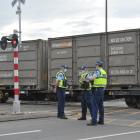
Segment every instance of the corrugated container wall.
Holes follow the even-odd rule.
[[[77,75],[80,70],[80,68],[82,65],[86,65],[88,66],[88,70],[91,71],[95,70],[95,65],[96,61],[104,57],[103,55],[102,57],[101,45],[102,47],[102,36],[99,34],[94,35],[92,34],[93,35],[88,35],[78,36],[74,38],[75,40],[76,54],[76,58],[75,62],[77,59],[77,65],[76,67]],[[78,84],[78,80],[77,78],[75,83]],[[79,77],[76,75],[74,75],[74,77]]]
[[[101,34],[95,35],[91,34],[93,35],[83,35],[79,36],[65,37],[49,39],[49,81],[49,85],[53,84],[55,80],[55,76],[58,71],[60,70],[60,66],[64,64],[67,64],[69,67],[69,69],[67,73],[68,77],[69,84],[74,86],[72,87],[74,87],[78,85],[79,81],[78,77],[80,68],[82,65],[87,64],[88,67],[90,71],[93,71],[95,68],[95,62],[99,59],[105,57],[101,55],[102,50],[101,52],[102,37],[102,36],[99,35]]]
[[[47,88],[47,46],[47,42],[42,40],[33,40],[31,41],[23,41],[22,46],[23,47],[19,48],[19,71],[20,83],[20,87],[23,87],[31,89],[38,89]],[[13,49],[10,44],[6,50],[0,50],[0,86],[13,86]]]
[[[137,85],[139,84],[139,80],[138,71],[139,70],[138,65],[138,51],[140,46],[139,45],[138,35],[138,31],[134,30],[136,31],[126,31],[111,33],[109,35],[109,45],[108,43],[109,49],[109,69],[110,85]]]
[[[49,71],[48,69],[49,73],[48,72],[49,77],[49,85],[48,85],[49,87],[54,83],[56,74],[60,69],[61,67],[61,65],[66,64],[69,66],[68,79],[72,80],[72,61],[73,55],[72,50],[73,52],[72,42],[72,38],[64,38],[60,39],[50,39],[48,40],[49,42],[48,55],[49,59],[48,57],[49,64],[48,62],[49,66],[48,64]]]

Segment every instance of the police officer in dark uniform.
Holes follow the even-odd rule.
[[[62,69],[56,74],[56,90],[58,102],[58,112],[57,117],[61,119],[67,119],[67,117],[66,117],[64,112],[65,102],[65,91],[67,87],[67,81],[66,72],[68,68],[68,66],[66,65],[62,65]]]
[[[91,85],[89,77],[90,77],[90,74],[87,70],[87,66],[82,66],[82,68],[84,71],[80,74],[80,78],[79,80],[82,91],[82,98],[81,102],[82,110],[82,114],[81,118],[78,119],[81,120],[85,120],[86,118],[87,109],[88,107],[91,117],[91,121],[92,123],[94,118],[93,113],[93,103],[92,98]]]
[[[104,99],[104,93],[107,83],[107,74],[105,70],[103,68],[103,62],[99,60],[96,63],[96,71],[94,72],[92,80],[94,80],[94,84],[93,97],[93,107],[94,117],[93,122],[92,122],[88,125],[96,125],[97,123],[99,124],[103,125],[104,123],[104,107],[103,103]],[[97,122],[98,114],[99,111],[99,121]]]
[[[77,119],[80,120],[86,120],[87,109],[87,105],[85,95],[86,93],[83,91],[85,90],[83,85],[84,79],[85,81],[85,76],[88,74],[87,67],[86,65],[83,65],[80,70],[81,70],[80,75],[79,73],[79,78],[80,88],[82,89],[81,94],[81,109],[82,109],[81,113],[81,117]]]

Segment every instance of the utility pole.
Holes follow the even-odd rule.
[[[21,46],[22,45],[21,36],[21,3],[24,4],[25,2],[25,0],[13,0],[12,2],[12,6],[13,8],[18,1],[18,4],[16,14],[18,15],[19,19],[19,31],[15,31],[14,29],[14,34],[17,33],[19,33],[19,42],[17,47],[15,48],[14,49],[14,96],[13,109],[13,113],[20,113],[20,104],[19,97],[20,93],[19,82],[19,66],[18,62],[19,54],[18,56],[19,51],[18,50]]]
[[[108,4],[107,0],[105,0],[105,69],[108,70]]]

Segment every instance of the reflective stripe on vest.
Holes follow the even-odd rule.
[[[107,75],[106,71],[102,68],[101,68],[99,69],[98,69],[100,73],[101,74],[97,77],[96,78],[94,81],[94,87],[106,87],[107,83]]]
[[[85,80],[86,82],[86,79],[89,73],[87,72],[85,72],[80,75],[80,79],[79,80],[81,86]],[[89,81],[89,88],[85,89],[87,90],[91,90],[91,83]]]
[[[67,80],[66,76],[65,75],[62,71],[60,71],[56,74],[56,78],[60,73],[63,74],[64,78],[64,80],[62,80],[59,80],[58,83],[58,87],[64,88],[68,88],[65,86],[64,85],[64,81],[65,80]]]
[[[83,72],[80,76],[79,81],[81,85],[82,83],[85,79],[85,77],[88,73],[87,72]]]

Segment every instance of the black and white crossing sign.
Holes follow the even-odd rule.
[[[11,4],[12,4],[12,6],[13,8],[15,4],[19,1],[23,4],[25,3],[25,0],[13,0]]]

